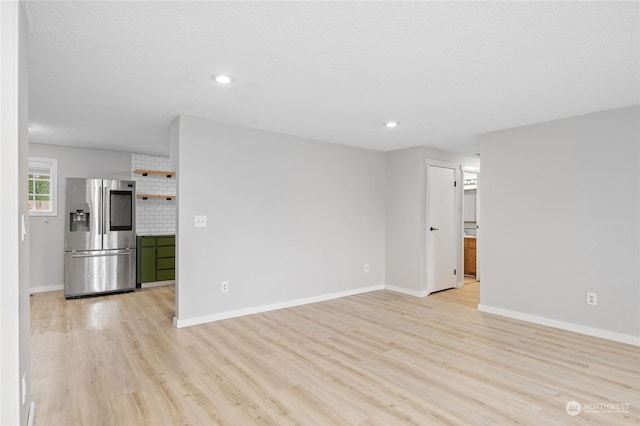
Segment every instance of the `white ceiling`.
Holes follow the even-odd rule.
[[[470,154],[478,153],[476,134],[640,103],[640,31],[638,2],[249,2],[28,2],[26,6],[29,30],[30,137],[35,142],[168,155],[169,124],[178,113],[208,118],[221,122],[384,151],[421,145]],[[229,72],[236,80],[230,87],[221,87],[210,80],[212,73]],[[386,129],[382,124],[391,118],[401,124],[395,129]]]

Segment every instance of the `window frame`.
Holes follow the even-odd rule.
[[[49,190],[51,202],[51,209],[46,211],[40,210],[33,210],[29,209],[29,216],[49,216],[51,217],[58,216],[57,202],[58,198],[57,183],[57,159],[52,158],[34,157],[29,157],[28,178],[27,190],[28,196],[30,195],[29,184],[31,180],[30,176],[34,174],[38,174],[42,175],[47,173],[40,173],[44,170],[48,170],[50,178],[49,181]]]

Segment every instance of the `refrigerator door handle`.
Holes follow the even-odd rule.
[[[74,253],[70,256],[73,258],[83,258],[96,257],[117,256],[129,256],[131,252],[120,252],[116,253],[101,253],[97,254],[93,253],[89,254],[78,254]]]
[[[100,189],[100,195],[101,215],[101,219],[99,222],[99,232],[100,236],[105,234],[104,228],[105,229],[104,219],[105,217],[106,205],[104,197],[104,185],[102,182]],[[102,238],[102,246],[104,249],[104,238]]]

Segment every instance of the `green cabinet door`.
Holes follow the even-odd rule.
[[[136,282],[139,284],[147,282],[152,282],[156,280],[156,238],[153,236],[137,236],[137,265]]]
[[[156,281],[156,247],[139,247],[140,255],[140,267],[139,271],[141,283],[152,282]]]

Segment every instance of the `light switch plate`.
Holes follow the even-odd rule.
[[[195,216],[195,227],[206,227],[207,225],[207,217],[205,216]]]

